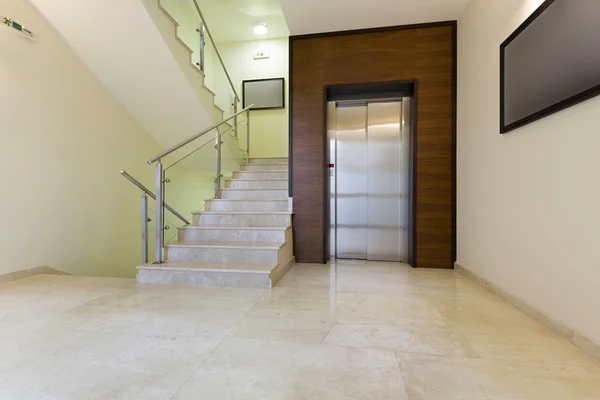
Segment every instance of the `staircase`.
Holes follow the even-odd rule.
[[[205,210],[193,213],[193,225],[179,228],[177,242],[166,245],[164,249],[166,263],[160,264],[148,264],[138,267],[137,281],[143,283],[179,284],[193,286],[229,286],[259,288],[271,288],[281,279],[294,263],[291,221],[292,214],[288,194],[288,160],[280,158],[267,159],[253,159],[232,176],[220,193],[220,198],[205,201]]]

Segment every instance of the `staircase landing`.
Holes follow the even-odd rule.
[[[141,283],[168,284],[195,286],[228,286],[258,288],[272,288],[294,264],[291,213],[288,196],[287,159],[253,159],[227,182],[218,199],[210,199],[205,202],[205,211],[193,212],[193,225],[179,228],[178,241],[165,246],[164,251],[166,262],[162,264],[147,264],[138,267],[137,281]]]

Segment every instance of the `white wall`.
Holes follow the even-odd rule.
[[[157,0],[106,0],[100,1],[78,0],[29,0],[63,37],[71,49],[153,137],[164,147],[168,147],[200,131],[222,118],[222,113],[213,108],[213,95],[203,87],[201,74],[192,66],[189,51],[176,39],[175,24],[159,9]]]
[[[598,175],[600,168],[600,98],[596,98],[505,135],[499,135],[499,46],[521,22],[534,11],[543,0],[473,0],[459,20],[458,52],[458,263],[590,337],[600,341],[600,247],[597,242],[600,237],[600,187]]]
[[[125,169],[152,188],[153,169],[146,164],[146,160],[161,150],[157,144],[83,64],[50,25],[24,0],[3,0],[0,12],[38,32],[38,43],[33,43],[8,28],[0,27],[0,169],[2,173],[0,204],[0,274],[40,266],[47,266],[78,274],[122,276],[135,276],[135,266],[140,263],[140,192],[118,174],[120,169]]]
[[[251,112],[251,125],[250,156],[255,158],[268,157],[288,157],[288,114],[289,106],[288,95],[289,67],[288,38],[268,40],[226,43],[218,46],[240,96],[242,96],[242,80],[284,77],[286,82],[286,108],[279,110],[259,110]],[[258,52],[270,52],[270,59],[253,60],[253,54]]]

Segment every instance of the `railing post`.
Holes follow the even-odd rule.
[[[215,146],[216,152],[216,160],[215,183],[215,199],[219,198],[220,185],[221,181],[221,139],[220,134],[218,128],[216,130],[216,142]]]
[[[141,197],[141,208],[142,218],[141,222],[142,238],[142,265],[148,264],[148,197],[145,191]]]
[[[163,166],[162,161],[160,158],[157,163],[156,172],[156,218],[155,222],[156,230],[156,257],[155,264],[159,264],[163,263],[163,250],[164,224],[163,213],[164,191]]]
[[[238,116],[234,117],[234,124],[233,128],[234,136],[237,140],[238,138],[238,126],[237,121],[238,121],[237,117]],[[238,110],[237,99],[234,98],[233,105],[234,111],[234,115],[237,114]]]
[[[199,29],[195,30],[199,33],[199,40],[200,38],[199,47],[199,61],[197,64],[201,71],[204,72],[205,66],[205,49],[204,30],[205,30],[204,26],[205,26],[203,21],[202,21]]]
[[[248,110],[247,113],[247,136],[246,140],[247,140],[246,160],[246,164],[250,163],[249,162],[250,148],[250,110]]]

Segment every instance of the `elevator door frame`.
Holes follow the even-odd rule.
[[[328,102],[336,100],[336,96],[342,94],[347,101],[349,96],[366,101],[378,99],[405,97],[410,98],[410,109],[409,162],[409,185],[408,200],[409,226],[407,230],[408,238],[408,259],[407,264],[414,268],[418,267],[416,261],[416,155],[418,116],[418,80],[407,80],[405,81],[383,82],[350,84],[324,85],[323,108],[324,113],[323,126],[323,158],[324,162],[323,175],[323,202],[324,206],[323,215],[323,263],[327,263],[330,258],[330,232],[331,228],[330,213],[330,183],[328,167],[331,163],[330,156],[330,138],[328,132],[328,126],[330,122],[328,116]]]
[[[328,117],[332,117],[327,131],[330,138],[330,157],[335,167],[330,169],[330,258],[396,262],[406,262],[408,253],[407,238],[408,215],[407,210],[407,200],[402,198],[408,189],[406,179],[410,157],[405,146],[409,148],[410,128],[403,122],[410,117],[410,97],[384,99],[332,101],[328,103]],[[396,126],[390,129],[390,121]],[[377,121],[385,124],[378,126]]]

